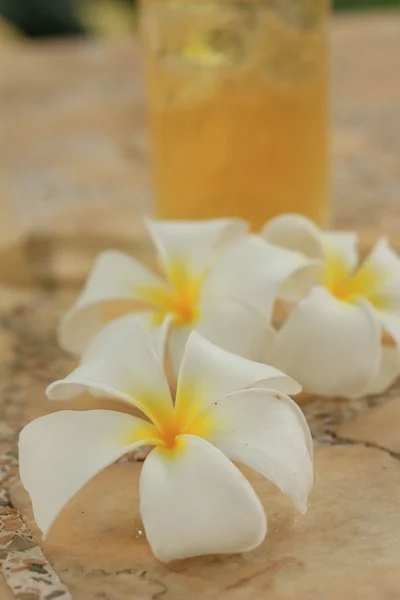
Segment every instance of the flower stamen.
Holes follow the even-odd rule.
[[[177,262],[171,264],[168,270],[168,286],[147,286],[141,290],[141,296],[146,301],[155,309],[154,321],[154,325],[160,325],[168,314],[172,314],[174,324],[185,325],[196,323],[200,315],[198,305],[204,276],[199,277],[189,273],[186,267]]]
[[[369,299],[374,305],[374,296],[385,279],[385,275],[369,264],[362,264],[359,268],[354,271],[350,271],[345,261],[338,256],[328,255],[325,272],[324,283],[326,287],[338,300],[349,303],[357,302],[357,298],[362,297]]]
[[[171,451],[175,451],[181,448],[179,444],[179,436],[187,434],[208,439],[216,428],[215,416],[212,418],[209,411],[205,409],[203,404],[199,396],[190,392],[190,386],[184,386],[178,392],[178,400],[172,412],[167,412],[159,410],[155,411],[152,417],[154,424],[149,424],[148,428],[151,432],[146,432],[146,437],[151,440],[151,445],[154,445],[161,449]]]

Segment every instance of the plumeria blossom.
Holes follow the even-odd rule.
[[[235,297],[235,291],[227,290],[224,296],[214,294],[208,283],[215,265],[223,250],[236,241],[242,242],[247,231],[247,223],[238,219],[220,219],[211,221],[147,221],[147,228],[157,250],[162,276],[154,274],[138,261],[118,251],[106,251],[99,256],[81,296],[62,321],[59,334],[60,344],[66,350],[80,357],[93,336],[101,329],[115,310],[125,313],[134,312],[139,315],[151,333],[155,347],[162,353],[165,337],[168,333],[168,347],[176,372],[186,339],[193,327],[220,345],[240,354],[252,354],[252,349],[258,344],[265,343],[267,327]],[[236,325],[239,334],[233,335],[232,322]]]
[[[323,395],[356,397],[370,393],[380,393],[389,386],[400,373],[400,259],[389,246],[385,238],[379,240],[368,256],[360,264],[357,250],[358,236],[352,232],[323,232],[309,220],[298,215],[282,215],[268,222],[261,234],[268,242],[299,253],[313,264],[313,282],[309,270],[307,282],[295,268],[281,289],[281,297],[294,304],[294,308],[279,330],[273,348],[268,357],[269,362],[288,373],[302,384],[307,391]],[[391,344],[383,343],[386,335],[391,337]]]
[[[256,236],[246,236],[247,224],[239,219],[219,219],[207,221],[147,221],[147,226],[156,248],[163,276],[157,276],[136,260],[120,252],[108,251],[100,255],[80,297],[64,318],[60,328],[60,345],[68,351],[80,356],[93,336],[103,327],[112,311],[134,312],[140,316],[151,334],[156,348],[161,354],[167,336],[169,353],[175,373],[177,373],[184,346],[189,334],[194,328],[215,344],[235,353],[257,361],[265,354],[272,332],[269,324],[277,288],[283,278],[302,262],[307,263],[298,254],[271,245]],[[263,305],[264,320],[256,309],[255,301]]]
[[[143,445],[153,446],[143,465],[140,480],[140,511],[147,538],[156,557],[163,561],[211,553],[233,553],[247,551],[259,545],[265,537],[267,526],[263,507],[250,484],[231,460],[247,465],[273,482],[303,514],[306,510],[307,499],[313,483],[312,440],[303,413],[287,395],[299,392],[301,386],[275,368],[250,361],[219,348],[194,331],[185,345],[174,402],[161,363],[148,334],[135,316],[126,315],[108,324],[91,342],[81,365],[64,379],[49,386],[47,394],[52,400],[67,400],[90,388],[122,400],[142,413],[141,417],[109,410],[61,411],[38,418],[22,429],[19,444],[20,473],[22,482],[31,497],[35,518],[45,537],[63,507],[90,478],[125,454]]]

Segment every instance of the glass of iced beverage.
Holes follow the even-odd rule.
[[[284,212],[300,212],[322,225],[326,223],[329,213],[328,42],[328,0],[142,0],[141,30],[144,47],[148,86],[148,106],[152,144],[157,213],[160,218],[207,218],[221,216],[238,216],[248,219],[256,229],[272,216]]]

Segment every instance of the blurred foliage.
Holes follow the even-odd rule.
[[[135,18],[135,6],[140,0],[0,0],[0,40],[5,38],[12,39],[16,31],[30,37],[83,35],[87,32],[109,37],[119,37],[130,34],[134,26]],[[334,8],[338,10],[391,7],[400,7],[400,0],[332,0]],[[2,16],[7,24],[1,21]]]
[[[337,10],[356,9],[361,9],[385,7],[396,7],[400,8],[400,0],[334,0],[334,6]]]
[[[76,4],[75,0],[0,0],[0,13],[5,19],[8,22],[14,26],[22,33],[30,37],[43,37],[49,35],[59,36],[68,35],[80,35],[84,33],[83,27],[75,15]]]

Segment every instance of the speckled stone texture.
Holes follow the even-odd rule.
[[[269,535],[260,547],[247,555],[205,557],[177,562],[165,567],[154,559],[144,538],[138,512],[138,486],[139,464],[129,463],[113,466],[94,479],[69,503],[43,547],[53,566],[70,589],[75,600],[138,598],[149,599],[162,597],[166,600],[211,598],[250,599],[266,598],[276,600],[303,598],[307,600],[335,600],[339,597],[367,600],[395,598],[399,590],[398,574],[400,546],[398,535],[400,520],[398,508],[398,491],[400,483],[400,467],[397,461],[384,452],[362,447],[333,446],[316,449],[316,484],[311,496],[308,514],[300,517],[266,480],[251,473],[250,478],[265,507],[269,521]],[[21,510],[29,525],[37,533],[26,495],[20,487],[14,490],[13,500]],[[382,518],[382,511],[391,517]]]
[[[109,46],[94,42],[9,47],[0,55],[2,135],[0,175],[0,599],[45,600],[73,598],[77,600],[193,600],[197,599],[260,600],[396,600],[400,597],[399,440],[400,436],[399,381],[384,395],[353,401],[302,397],[301,402],[316,442],[316,482],[307,516],[299,517],[271,484],[246,471],[263,501],[269,520],[269,535],[259,549],[242,556],[200,558],[162,566],[152,557],[138,515],[137,484],[141,463],[125,460],[101,473],[67,505],[45,544],[32,518],[29,500],[17,478],[16,443],[19,430],[29,419],[66,406],[46,400],[44,390],[48,383],[66,374],[75,363],[57,347],[56,328],[61,315],[73,301],[97,251],[115,246],[153,262],[139,215],[150,208],[143,89],[136,43]],[[361,229],[364,252],[378,235],[387,234],[398,248],[400,153],[400,81],[396,74],[400,45],[400,15],[344,16],[333,23],[334,131],[334,210],[337,226]],[[119,407],[114,401],[85,397],[68,404],[68,408]]]

